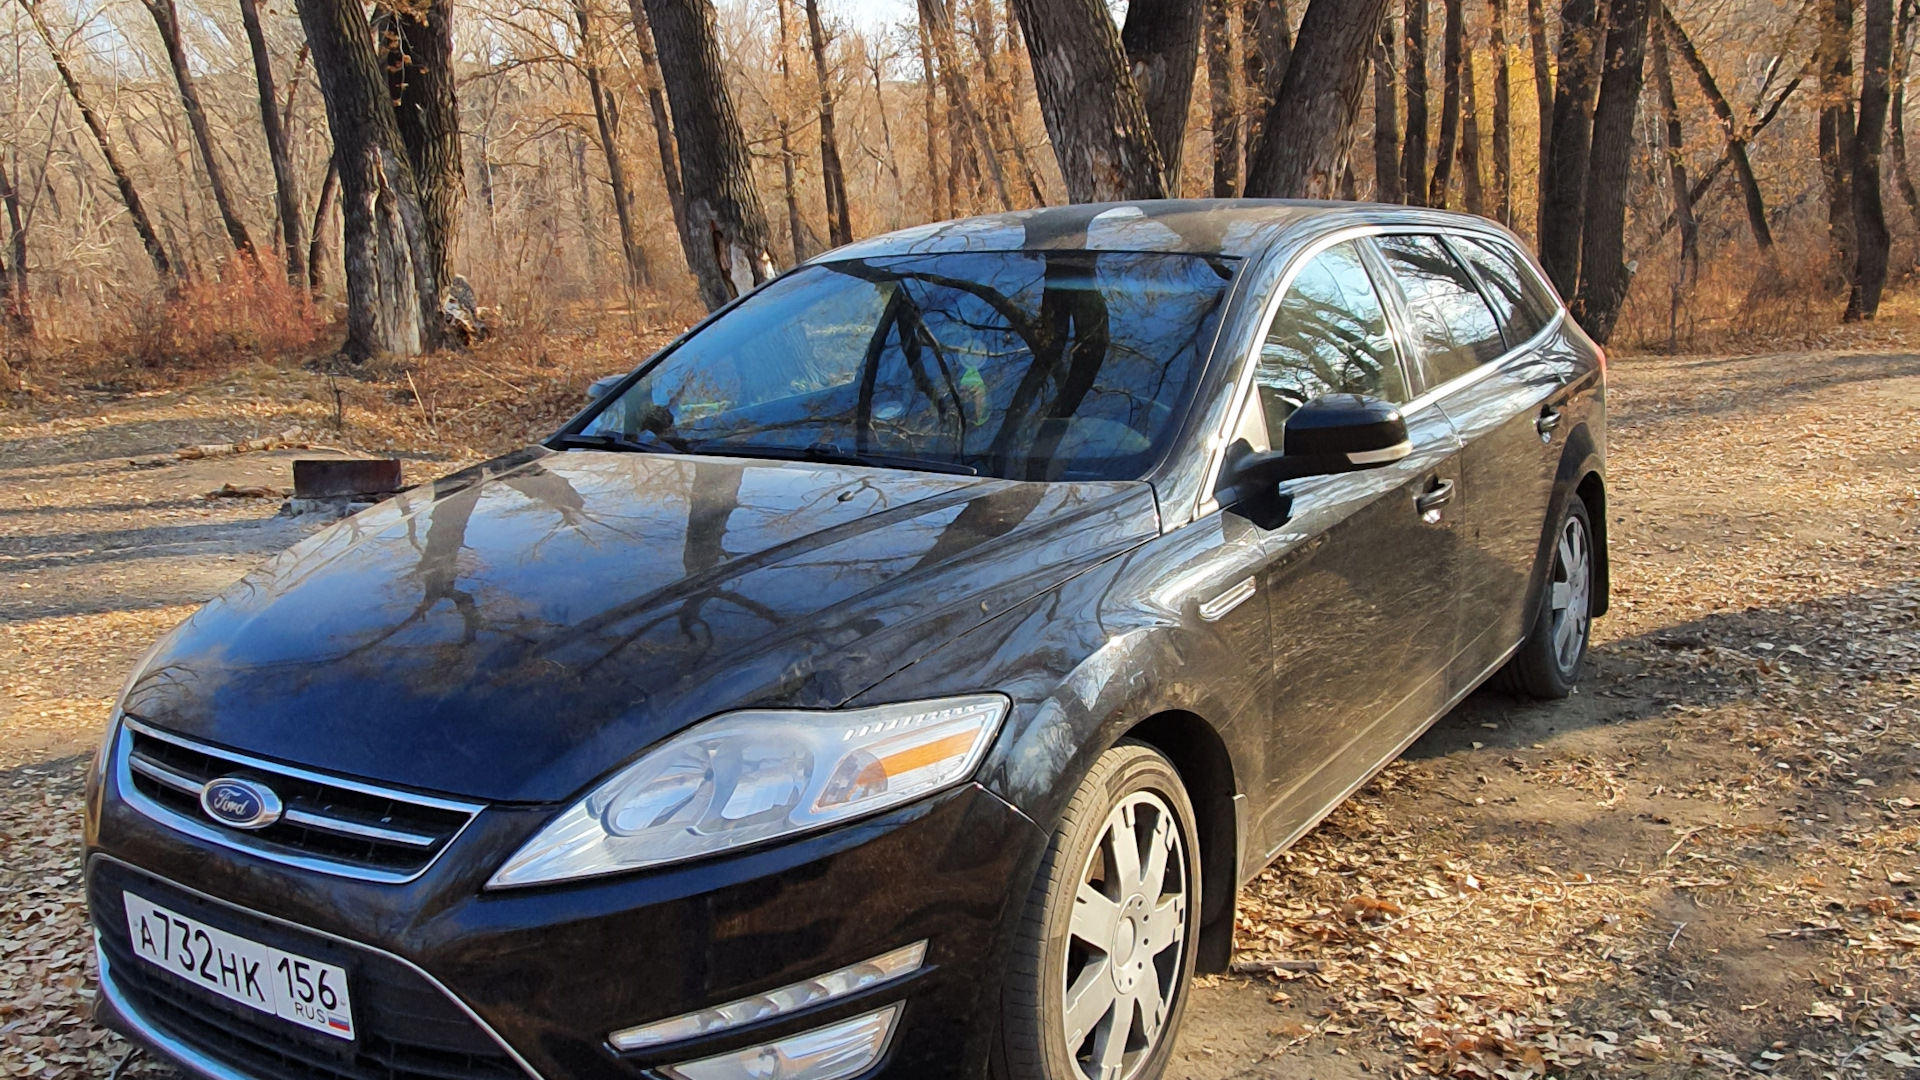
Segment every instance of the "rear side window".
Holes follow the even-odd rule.
[[[1409,397],[1380,297],[1355,245],[1345,241],[1322,252],[1300,269],[1276,313],[1261,346],[1255,377],[1273,448],[1282,448],[1281,430],[1290,412],[1312,399],[1334,392],[1363,394],[1403,404]]]
[[[1471,267],[1483,285],[1483,293],[1492,304],[1510,346],[1517,346],[1531,339],[1551,322],[1558,309],[1557,302],[1517,252],[1504,243],[1464,237],[1450,237],[1450,244]]]
[[[1381,236],[1376,243],[1407,298],[1421,345],[1436,380],[1443,383],[1472,371],[1475,367],[1504,353],[1506,346],[1497,322],[1468,273],[1436,237],[1425,235]]]

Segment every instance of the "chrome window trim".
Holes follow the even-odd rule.
[[[120,731],[116,732],[111,767],[122,799],[139,813],[167,827],[197,839],[277,863],[319,873],[382,884],[405,884],[422,876],[460,839],[485,805],[422,795],[343,779],[234,752],[169,733],[164,733],[123,713]],[[128,731],[243,766],[405,803],[467,814],[467,819],[423,865],[409,873],[381,870],[314,856],[269,849],[241,834],[192,818],[151,800],[133,785],[132,739]],[[339,832],[344,823],[330,818],[327,825],[299,822],[304,827],[320,827]],[[412,843],[397,833],[391,838],[360,831],[354,835]],[[141,773],[150,775],[151,763],[142,763]],[[159,782],[178,785],[156,776]]]
[[[364,951],[398,963],[419,976],[451,1002],[485,1033],[533,1080],[543,1080],[542,1076],[525,1058],[459,996],[421,966],[399,955],[346,937],[236,904],[148,871],[115,856],[97,852],[92,859],[114,863],[133,872],[158,881],[204,901],[258,919]],[[175,1055],[221,1080],[255,1080],[157,1031],[149,1020],[139,1015],[113,987],[108,960],[98,942],[99,930],[95,930],[100,989],[120,1015],[166,1054]]]
[[[1215,497],[1224,464],[1225,453],[1249,406],[1259,350],[1280,303],[1305,265],[1330,247],[1354,239],[1403,234],[1449,236],[1456,234],[1493,241],[1514,248],[1512,242],[1498,233],[1465,227],[1449,227],[1410,222],[1404,225],[1376,224],[1346,226],[1319,237],[1296,252],[1262,309],[1255,338],[1248,353],[1240,359],[1243,370],[1231,392],[1236,402],[1228,409],[1225,423],[1208,441],[1209,466],[1191,520],[1198,521],[1221,508]],[[1466,373],[1428,389],[1398,407],[1405,416],[1437,404],[1439,400],[1491,376],[1515,357],[1532,351],[1564,324],[1568,312],[1550,289],[1548,294],[1556,297],[1557,314],[1533,337]],[[1530,273],[1537,273],[1523,254],[1521,260]]]

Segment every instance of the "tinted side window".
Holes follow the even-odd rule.
[[[1409,397],[1379,296],[1354,244],[1346,241],[1322,252],[1299,271],[1275,315],[1261,347],[1255,378],[1274,449],[1282,448],[1281,431],[1288,414],[1305,402],[1332,392],[1364,394],[1403,404]]]
[[[1485,294],[1492,302],[1510,343],[1516,346],[1528,340],[1545,328],[1557,312],[1558,304],[1525,261],[1506,244],[1456,236],[1450,240],[1456,251],[1470,264],[1485,288]]]
[[[1495,319],[1466,271],[1434,236],[1408,235],[1380,237],[1378,247],[1405,293],[1426,356],[1436,378],[1444,383],[1505,352],[1505,343]]]

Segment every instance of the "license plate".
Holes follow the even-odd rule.
[[[346,974],[342,968],[267,946],[180,915],[127,891],[123,894],[133,949],[140,958],[225,998],[292,1023],[345,1040],[355,1038]]]

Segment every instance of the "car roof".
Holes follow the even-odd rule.
[[[1498,226],[1483,218],[1386,204],[1296,200],[1230,199],[1185,199],[1075,204],[978,216],[917,226],[865,239],[816,256],[814,263],[878,257],[966,252],[1037,250],[1142,251],[1244,257],[1254,256],[1284,236],[1302,231],[1316,232],[1360,223],[1452,228],[1475,226],[1499,232]]]

